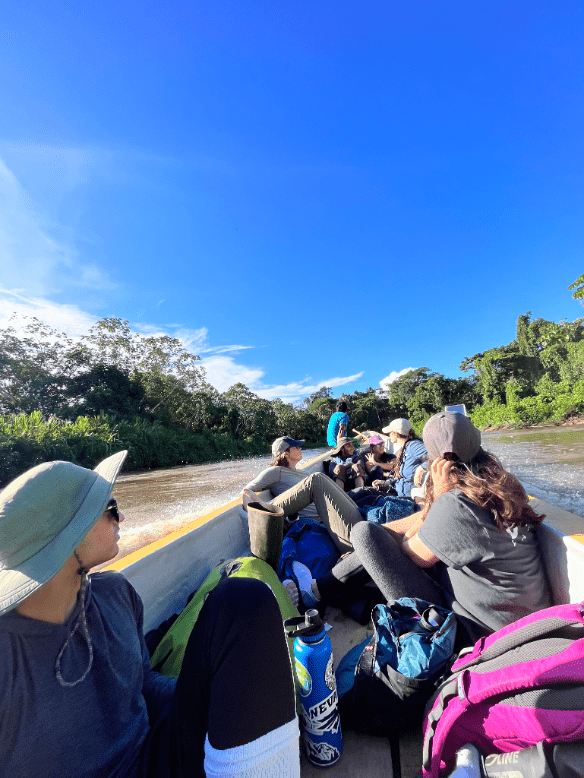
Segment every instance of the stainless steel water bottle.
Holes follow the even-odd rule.
[[[304,617],[289,619],[285,623],[287,637],[294,637],[294,659],[298,693],[301,705],[302,725],[302,736],[308,758],[311,763],[320,767],[327,767],[336,763],[342,754],[342,737],[331,642],[325,630],[325,626],[317,610],[312,609],[307,611]]]

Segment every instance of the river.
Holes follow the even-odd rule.
[[[243,485],[269,464],[271,457],[262,457],[204,465],[189,466],[123,475],[118,480],[114,493],[126,518],[120,529],[120,556],[124,556],[140,547],[177,529],[238,496]],[[529,494],[544,499],[584,517],[584,427],[559,427],[554,428],[534,428],[527,430],[508,430],[483,434],[483,446],[500,458],[504,466],[521,480]],[[326,449],[304,451],[306,462]]]

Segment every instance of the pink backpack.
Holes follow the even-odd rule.
[[[424,728],[423,764],[421,775],[425,778],[439,778],[441,771],[452,767],[457,749],[468,743],[474,743],[485,753],[514,751],[542,742],[557,743],[584,739],[584,603],[555,606],[530,615],[480,640],[453,664],[450,675],[440,686],[427,707]]]

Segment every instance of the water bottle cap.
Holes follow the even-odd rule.
[[[322,626],[322,621],[319,612],[315,609],[308,609],[305,614],[305,622],[307,626]]]
[[[308,609],[303,617],[289,619],[284,622],[285,629],[287,637],[294,637],[304,635],[308,637],[312,637],[317,635],[324,630],[324,625],[317,609]]]

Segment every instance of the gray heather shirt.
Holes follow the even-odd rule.
[[[307,477],[307,474],[293,468],[274,466],[270,466],[264,470],[244,487],[247,489],[255,492],[259,492],[265,489],[269,489],[274,497],[281,494],[296,485]],[[315,505],[312,503],[298,513],[298,518],[310,518],[321,522]]]
[[[149,714],[154,717],[164,710],[172,695],[176,679],[163,677],[151,670],[142,634],[142,602],[132,586],[119,573],[105,572],[92,575],[86,595],[87,620],[94,653],[93,666],[86,678],[74,687],[64,688],[56,679],[54,669],[56,657],[80,611],[80,602],[65,625],[52,624],[23,616],[15,611],[0,616],[0,767],[3,778],[61,778],[82,775],[86,778],[134,778],[139,769],[140,750],[149,727]],[[88,662],[87,643],[79,626],[63,655],[61,671],[65,680],[75,680],[83,674]]]
[[[452,490],[438,497],[432,506],[418,534],[421,541],[446,565],[446,569],[437,568],[436,573],[440,583],[454,594],[453,610],[495,630],[551,604],[535,529],[526,526],[518,527],[513,530],[501,531],[495,526],[491,513],[479,507],[459,490]]]

